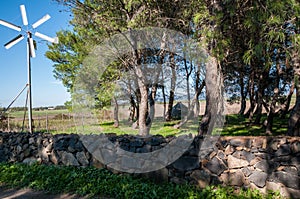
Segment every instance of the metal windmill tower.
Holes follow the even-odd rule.
[[[35,31],[36,28],[50,19],[50,15],[47,14],[43,17],[37,21],[30,27],[28,27],[28,21],[25,6],[21,4],[20,8],[23,24],[26,28],[26,30],[22,29],[21,27],[6,21],[0,19],[0,24],[7,27],[15,30],[19,32],[23,32],[23,34],[20,34],[16,37],[4,45],[4,46],[7,50],[19,42],[24,39],[25,36],[27,36],[27,54],[28,80],[27,84],[28,88],[28,93],[27,91],[28,97],[28,109],[29,129],[30,133],[34,132],[33,131],[32,118],[32,102],[31,81],[31,58],[35,58],[35,50],[34,43],[32,37],[33,34],[37,37],[50,42],[53,43],[58,43],[58,39],[57,37],[53,38]]]

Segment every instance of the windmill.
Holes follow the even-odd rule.
[[[19,35],[8,42],[3,46],[7,49],[9,49],[10,48],[19,42],[24,39],[25,36],[27,36],[27,54],[28,80],[27,84],[28,88],[27,96],[28,102],[28,109],[29,129],[30,133],[34,132],[33,131],[32,118],[32,103],[31,82],[31,58],[32,58],[36,57],[35,52],[34,42],[32,38],[32,34],[39,38],[48,41],[52,43],[58,43],[58,38],[56,37],[52,38],[39,32],[35,31],[36,28],[50,19],[50,15],[47,14],[43,17],[37,21],[29,28],[28,25],[28,21],[26,12],[25,5],[20,5],[20,8],[23,24],[26,28],[26,30],[22,29],[21,27],[6,21],[0,19],[0,24],[7,27],[11,29],[13,29],[19,32],[23,32],[23,34],[19,34]]]

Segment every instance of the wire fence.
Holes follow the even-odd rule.
[[[71,133],[76,131],[76,128],[98,123],[98,124],[104,121],[111,121],[113,118],[113,113],[109,110],[102,110],[98,112],[96,117],[90,114],[84,113],[77,114],[69,112],[66,110],[62,110],[58,111],[33,111],[33,122],[34,132],[46,132],[51,133],[60,132]],[[0,131],[7,132],[29,132],[29,124],[28,117],[20,112],[16,113],[15,111],[11,113],[7,113],[4,117],[0,118]]]

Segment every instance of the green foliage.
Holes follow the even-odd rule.
[[[278,198],[278,196],[271,193],[265,196],[260,194],[256,191],[246,190],[247,191],[241,190],[237,194],[233,188],[217,186],[219,187],[212,186],[200,189],[190,185],[177,185],[169,183],[163,183],[157,184],[147,179],[135,177],[125,174],[114,174],[108,170],[89,167],[85,168],[58,166],[50,166],[34,164],[33,165],[21,164],[16,164],[0,163],[0,183],[7,186],[20,188],[27,187],[52,193],[75,193],[79,195],[87,195],[91,197],[99,197],[126,198],[130,199],[137,198],[147,198],[152,199],[157,198],[161,199],[174,198],[188,199],[201,198],[217,198],[215,199],[231,198],[235,199],[242,198]]]

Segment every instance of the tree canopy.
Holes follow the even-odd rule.
[[[189,1],[183,0],[175,1],[110,0],[106,1],[100,0],[71,0],[67,1],[55,0],[69,7],[73,15],[72,24],[74,30],[63,30],[57,33],[60,40],[60,44],[50,44],[46,56],[54,62],[54,75],[72,92],[74,82],[82,66],[84,60],[92,50],[94,46],[101,44],[104,40],[126,31],[130,33],[135,29],[150,27],[166,28],[181,32],[185,35],[198,41],[201,45],[205,46],[209,55],[215,58],[218,66],[216,73],[224,79],[224,89],[227,99],[233,102],[239,102],[241,106],[239,114],[249,118],[251,123],[263,125],[267,134],[272,134],[273,116],[289,117],[288,135],[299,135],[300,117],[300,87],[299,83],[300,51],[300,19],[300,3],[295,0],[272,0],[234,1],[230,0],[222,1],[195,0]],[[98,93],[97,98],[100,108],[107,105],[113,99],[115,90],[114,82],[120,79],[123,73],[132,70],[139,77],[136,82],[127,82],[127,89],[130,94],[128,99],[131,103],[131,120],[136,121],[140,127],[140,134],[147,134],[147,126],[151,117],[151,111],[148,106],[160,96],[164,100],[166,118],[170,119],[170,112],[180,77],[184,76],[188,93],[193,90],[196,97],[188,96],[189,109],[194,109],[202,92],[206,96],[207,106],[207,111],[200,124],[201,132],[206,133],[206,125],[211,119],[209,115],[209,90],[205,84],[205,80],[199,76],[201,69],[184,58],[180,59],[168,51],[160,49],[137,50],[132,48],[131,53],[125,55],[110,66],[108,70],[100,79],[96,89]],[[162,64],[168,62],[170,71],[170,88],[166,89],[155,85],[146,85],[143,70],[139,67],[145,60],[149,63]],[[290,107],[292,95],[296,90],[296,101],[294,107]],[[262,114],[265,110],[268,119],[262,121]],[[250,103],[250,107],[246,108],[247,99]],[[137,92],[131,89],[137,86]],[[138,42],[131,40],[132,43]]]

